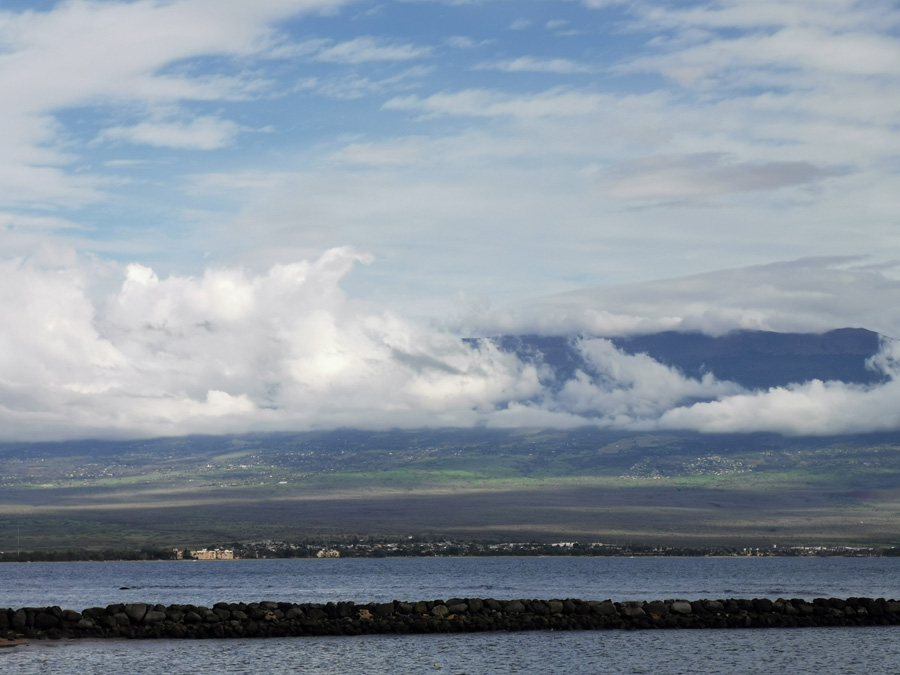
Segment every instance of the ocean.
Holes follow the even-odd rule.
[[[298,602],[420,600],[468,597],[615,600],[750,598],[900,597],[900,558],[399,558],[369,559],[114,563],[33,563],[0,565],[0,607],[57,605],[76,610],[119,602],[184,603],[210,606],[217,602],[287,601]],[[393,671],[419,673],[587,673],[611,671],[623,673],[743,673],[900,672],[900,629],[896,627],[865,628],[551,632],[302,638],[250,640],[160,641],[91,640],[33,642],[26,646],[0,650],[0,673],[96,673],[125,670],[130,673],[184,673],[207,669],[217,673],[296,672],[337,673]]]

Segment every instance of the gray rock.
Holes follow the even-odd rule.
[[[188,612],[184,617],[183,622],[186,624],[198,624],[202,622],[202,617],[198,613],[194,612]]]
[[[143,623],[147,625],[157,623],[164,622],[167,618],[166,612],[153,610],[148,610],[144,616]]]
[[[142,621],[148,609],[146,604],[140,603],[129,603],[124,606],[124,612],[132,623],[138,624]]]
[[[690,602],[682,600],[676,600],[671,603],[670,610],[672,613],[682,615],[688,615],[692,613],[692,608]]]
[[[610,601],[605,601],[603,602],[591,602],[590,605],[593,612],[602,616],[612,616],[618,613],[614,604]]]
[[[27,624],[27,614],[24,609],[19,609],[15,612],[14,612],[10,620],[10,624],[14,630],[21,630],[25,628]]]
[[[753,600],[753,608],[758,612],[768,613],[773,611],[774,605],[773,601],[767,598],[758,598]]]
[[[203,613],[202,618],[205,623],[220,623],[222,620],[220,616],[215,611],[207,610]]]
[[[46,630],[55,627],[59,624],[59,619],[52,614],[45,612],[39,612],[34,619],[34,628],[41,630]]]

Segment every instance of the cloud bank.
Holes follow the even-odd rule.
[[[710,373],[695,380],[642,354],[625,355],[607,339],[585,335],[572,343],[586,365],[564,382],[541,360],[525,362],[486,339],[464,340],[441,329],[421,325],[387,309],[347,297],[340,284],[356,265],[370,263],[371,257],[346,247],[328,250],[317,258],[274,267],[257,275],[240,268],[208,267],[201,276],[160,276],[149,267],[135,263],[115,270],[75,257],[66,265],[19,259],[0,262],[0,301],[7,312],[0,338],[0,437],[6,440],[34,440],[100,436],[149,436],[348,427],[372,428],[436,426],[596,426],[631,430],[682,429],[718,432],[771,430],[784,433],[821,434],[900,428],[900,413],[896,409],[900,348],[891,340],[871,365],[891,376],[885,385],[867,388],[835,382],[810,382],[764,391],[749,392]]]
[[[832,382],[802,382],[774,391],[742,391],[712,376],[696,381],[642,356],[626,356],[598,337],[675,330],[721,334],[737,328],[811,332],[856,325],[900,338],[900,240],[897,236],[900,138],[900,13],[895,3],[862,0],[752,0],[509,2],[334,0],[58,0],[7,0],[0,9],[0,388],[0,437],[23,439],[396,425],[595,425],[632,429],[769,430],[809,434],[896,426],[891,352],[872,363],[890,376],[887,385],[865,389]],[[467,343],[459,337],[519,333],[578,335],[584,369],[560,383],[546,364],[523,362],[486,341]]]

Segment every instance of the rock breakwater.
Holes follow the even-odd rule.
[[[866,598],[777,599],[669,600],[617,602],[609,601],[455,598],[447,600],[374,603],[332,602],[325,604],[274,602],[242,603],[217,603],[211,607],[133,603],[94,607],[76,611],[55,606],[0,609],[0,637],[7,639],[134,638],[212,638],[265,637],[546,630],[749,628],[900,625],[900,601]]]

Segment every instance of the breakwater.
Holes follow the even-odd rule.
[[[473,632],[545,630],[604,630],[869,626],[900,625],[900,601],[866,598],[777,599],[671,600],[616,602],[609,601],[456,598],[445,600],[376,603],[330,602],[325,604],[273,602],[245,603],[219,603],[209,607],[186,605],[115,604],[76,611],[55,606],[0,609],[0,637],[11,639],[129,638],[217,638]]]

